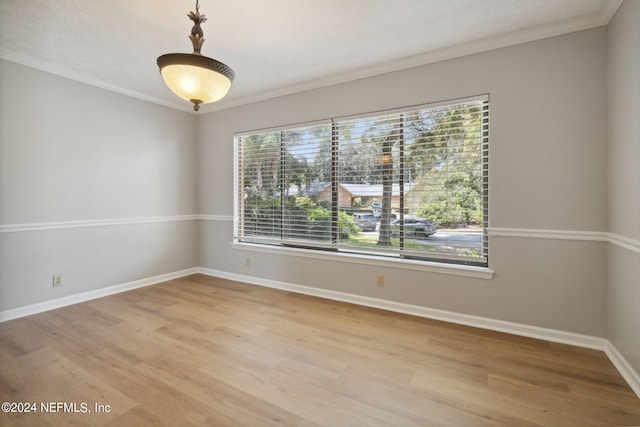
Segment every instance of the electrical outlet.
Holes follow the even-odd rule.
[[[380,287],[384,287],[384,275],[377,275],[376,282],[377,286]]]
[[[62,275],[56,274],[57,275],[53,275],[52,282],[52,286],[54,287],[58,287],[62,286]]]

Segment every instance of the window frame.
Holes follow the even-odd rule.
[[[493,272],[489,267],[488,233],[489,177],[489,93],[470,97],[446,100],[418,105],[333,118],[270,128],[234,133],[234,178],[233,247],[272,253],[284,253],[297,256],[337,259],[344,258],[377,265],[390,263],[397,267],[440,272],[451,272],[455,274],[475,277],[490,278]],[[385,115],[399,114],[474,102],[481,102],[481,134],[480,141],[481,183],[482,191],[480,195],[482,214],[482,261],[478,262],[459,256],[449,256],[440,253],[431,257],[424,253],[414,253],[403,248],[403,252],[388,254],[389,250],[372,247],[354,250],[339,245],[338,231],[339,195],[338,162],[339,138],[338,123],[350,120]],[[286,241],[282,236],[278,239],[254,236],[239,240],[241,220],[240,201],[244,196],[244,190],[239,184],[240,138],[280,131],[281,156],[279,170],[280,179],[285,175],[284,144],[283,135],[288,130],[293,130],[316,125],[330,126],[332,176],[331,183],[331,239],[329,243],[315,242],[311,244]],[[405,193],[400,199],[400,208],[403,213]],[[403,132],[400,148],[402,154],[405,137]],[[399,165],[401,172],[405,162],[401,161]],[[404,236],[400,233],[400,246]],[[285,209],[283,204],[283,220]]]

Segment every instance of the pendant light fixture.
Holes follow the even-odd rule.
[[[189,38],[192,42],[194,52],[190,54],[186,53],[172,53],[159,56],[157,62],[161,74],[168,88],[178,96],[194,104],[194,110],[198,111],[201,104],[218,101],[226,95],[230,88],[235,74],[233,70],[223,63],[211,58],[201,55],[201,47],[205,40],[200,24],[206,22],[206,16],[199,13],[199,1],[196,0],[196,12],[191,12],[187,15],[194,23]]]

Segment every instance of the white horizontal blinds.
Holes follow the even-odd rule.
[[[482,145],[482,206],[483,216],[482,228],[483,250],[483,258],[488,265],[488,240],[489,198],[489,104],[488,99],[481,103],[482,115],[481,143]]]
[[[282,131],[283,193],[282,205],[283,243],[288,244],[308,246],[323,246],[330,245],[332,241],[332,173],[333,169],[331,131],[331,123],[325,122]]]
[[[282,233],[281,196],[280,192],[281,182],[281,144],[279,130],[265,133],[236,137],[236,157],[237,173],[236,206],[238,220],[236,226],[236,239],[243,241],[279,241]]]
[[[400,191],[398,171],[400,142],[403,138],[402,125],[403,116],[399,114],[383,114],[373,116],[356,118],[338,121],[339,144],[337,165],[339,188],[339,209],[342,213],[340,220],[342,230],[339,236],[340,245],[346,248],[388,252],[399,245],[397,239],[390,239],[390,215],[392,209],[399,210]]]
[[[485,262],[487,253],[486,224],[487,219],[486,174],[488,138],[488,121],[488,101],[475,101],[440,106],[406,113],[404,148],[404,169],[405,189],[404,198],[407,217],[415,216],[425,218],[436,224],[441,231],[437,244],[428,245],[416,240],[402,248],[406,252],[421,253],[428,256],[456,257],[474,262]]]
[[[393,113],[354,118],[338,121],[340,138],[339,142],[338,175],[340,187],[340,211],[350,212],[362,232],[341,236],[340,246],[352,250],[380,251],[401,256],[452,259],[463,262],[484,263],[486,259],[487,240],[482,228],[486,223],[486,168],[487,151],[488,102],[474,100]],[[428,239],[424,227],[415,226],[417,218],[424,218],[441,228],[453,228],[452,235],[441,233],[436,241]],[[376,233],[368,233],[369,225],[363,218],[367,212],[378,217]],[[471,231],[466,236],[461,231]]]
[[[471,98],[391,111],[244,134],[236,136],[236,239],[243,241],[252,241],[363,253],[482,265],[487,265],[489,101],[487,96]],[[426,219],[439,229],[433,237],[426,236],[435,230],[416,223]]]

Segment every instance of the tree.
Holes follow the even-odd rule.
[[[455,227],[462,225],[466,225],[481,221],[482,213],[480,201],[480,195],[474,186],[469,175],[461,173],[454,173],[445,180],[443,191],[439,191],[439,195],[435,199],[423,205],[418,211],[418,215],[428,218],[433,221],[442,226]]]
[[[393,173],[394,165],[392,151],[395,144],[403,139],[403,115],[400,115],[400,119],[394,125],[390,133],[384,139],[381,146],[382,172],[382,182],[383,188],[381,212],[379,232],[378,246],[391,246],[391,229],[390,225],[391,219],[391,206],[393,182]]]
[[[335,193],[336,184],[359,184],[365,187],[356,187],[365,206],[374,196],[380,201],[380,224],[377,245],[391,246],[391,221],[394,184],[404,183],[401,206],[405,214],[424,216],[442,225],[459,225],[482,221],[483,168],[482,163],[483,113],[477,104],[459,104],[402,113],[394,113],[343,120],[242,137],[240,179],[244,198],[240,202],[240,211],[246,213],[245,223],[274,236],[305,238],[333,237],[333,227],[347,228],[339,210],[344,208],[340,193]],[[325,188],[332,188],[331,198],[327,198]],[[312,199],[306,202],[301,196],[308,196]]]
[[[242,157],[245,166],[243,172],[243,187],[249,196],[258,195],[265,197],[273,196],[278,190],[279,175],[280,149],[279,132],[272,132],[266,134],[249,136],[243,139],[242,148]]]
[[[479,106],[461,105],[435,112],[429,117],[413,116],[408,126],[415,136],[409,139],[407,150],[409,157],[407,165],[414,177],[415,182],[408,200],[411,210],[421,216],[427,217],[440,225],[455,226],[482,221],[481,197],[482,191],[482,147],[477,143],[482,134],[482,116]]]

